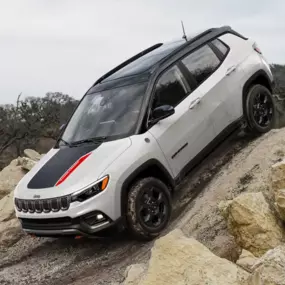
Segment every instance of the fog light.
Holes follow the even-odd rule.
[[[102,214],[98,214],[97,216],[97,220],[99,221],[105,218],[104,217]]]
[[[103,214],[96,212],[98,213],[91,213],[85,216],[84,219],[85,223],[86,223],[91,226],[101,223],[105,221],[107,221],[107,216],[106,218]]]

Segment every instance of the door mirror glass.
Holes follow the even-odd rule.
[[[170,116],[174,114],[175,112],[175,108],[174,110],[173,106],[167,105],[163,105],[156,108],[152,111],[152,124],[154,124],[161,120]]]

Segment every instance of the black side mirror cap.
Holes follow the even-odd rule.
[[[152,111],[152,118],[151,123],[152,125],[163,119],[164,119],[174,114],[175,112],[175,110],[173,106],[167,105],[163,105],[156,108]]]

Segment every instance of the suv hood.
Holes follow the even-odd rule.
[[[32,199],[34,195],[40,195],[41,198],[46,198],[57,197],[67,195],[79,190],[80,190],[93,183],[104,175],[109,174],[104,172],[109,165],[131,146],[131,142],[130,138],[125,138],[123,139],[107,142],[100,144],[87,144],[76,147],[66,147],[59,149],[52,149],[35,165],[31,171],[27,173],[17,186],[15,190],[15,195],[17,198]],[[66,178],[63,182],[56,186],[57,183],[64,175]]]

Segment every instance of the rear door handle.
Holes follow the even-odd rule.
[[[236,66],[232,66],[228,68],[226,74],[228,76],[233,73],[236,69],[237,67]]]
[[[201,98],[199,97],[197,98],[190,103],[189,109],[192,109],[196,106],[201,102]]]

